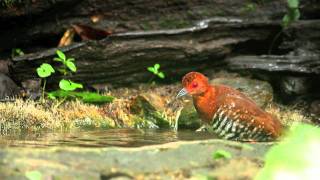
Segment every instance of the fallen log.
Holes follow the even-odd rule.
[[[254,55],[248,56],[238,56],[226,59],[227,67],[232,70],[241,71],[245,70],[254,71],[260,71],[271,72],[278,73],[276,72],[288,73],[316,75],[320,75],[320,66],[319,55],[313,54],[309,54],[305,55],[270,55],[252,56]]]
[[[212,68],[218,68],[224,63],[222,60],[240,45],[249,42],[255,42],[258,44],[263,44],[267,43],[275,32],[279,31],[280,25],[276,22],[268,22],[244,21],[239,19],[219,18],[215,18],[202,21],[195,26],[188,28],[173,30],[148,31],[144,32],[121,33],[112,35],[105,39],[98,41],[89,41],[72,45],[61,49],[70,57],[75,58],[78,68],[78,72],[72,75],[71,79],[89,84],[109,83],[118,84],[147,81],[153,76],[145,69],[149,66],[153,66],[156,63],[161,64],[161,69],[167,76],[169,81],[172,78],[179,78],[187,72],[193,70],[200,70]],[[42,52],[35,53],[13,58],[14,64],[12,70],[12,75],[14,79],[21,81],[36,78],[35,68],[44,62],[51,62],[56,49],[53,48]]]

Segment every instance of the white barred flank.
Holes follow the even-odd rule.
[[[240,111],[232,111],[233,106],[223,106],[218,108],[216,112],[213,116],[213,120],[210,125],[213,131],[218,135],[223,138],[231,140],[237,140],[244,141],[248,140],[263,141],[268,141],[272,139],[271,135],[268,133],[264,132],[261,126],[257,127],[254,126],[254,121],[256,120],[252,118],[249,122],[239,119],[240,115]]]

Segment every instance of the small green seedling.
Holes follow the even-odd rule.
[[[230,152],[223,150],[218,150],[214,152],[212,156],[212,157],[214,160],[221,159],[230,159],[232,156]]]
[[[82,100],[83,102],[100,104],[102,103],[111,102],[114,98],[115,97],[101,95],[97,93],[83,92],[73,92],[77,89],[82,89],[83,85],[79,83],[76,83],[68,79],[61,79],[59,83],[59,86],[60,90],[54,91],[47,93],[48,97],[52,99],[62,98],[55,107],[57,107],[63,102],[67,99],[76,98]],[[58,50],[56,52],[57,57],[56,57],[52,60],[62,63],[63,67],[61,68],[56,68],[57,70],[65,76],[72,73],[78,71],[74,62],[76,60],[73,58],[67,58],[65,54],[62,51]],[[44,79],[44,85],[42,93],[42,100],[44,100],[44,95],[46,80],[45,78],[50,76],[51,74],[55,72],[55,71],[51,65],[46,63],[43,63],[38,69],[37,67],[37,72],[38,76]]]
[[[148,67],[147,70],[155,75],[160,78],[163,79],[165,78],[165,74],[163,72],[159,71],[160,67],[160,64],[154,64],[154,66],[152,67]]]
[[[57,56],[52,60],[59,62],[60,62],[64,65],[63,66],[62,68],[58,68],[58,71],[62,73],[63,75],[67,75],[69,71],[74,72],[78,71],[77,70],[75,63],[74,64],[75,59],[73,58],[67,58],[65,54],[62,51],[58,50],[56,52]]]
[[[43,79],[42,97],[41,97],[43,102],[44,100],[44,95],[46,84],[46,78],[50,76],[51,76],[51,74],[55,72],[55,71],[51,65],[47,63],[44,63],[39,66],[41,67],[38,67],[36,71],[37,71],[38,76]]]
[[[25,175],[28,180],[42,180],[43,176],[41,172],[37,171],[29,171],[25,172]]]
[[[289,27],[292,23],[298,20],[299,20],[300,16],[300,12],[298,8],[299,8],[299,0],[288,0],[287,2],[288,6],[288,10],[284,17],[283,16],[282,23],[282,27],[285,28]]]
[[[24,52],[19,48],[13,48],[11,53],[11,57],[22,56],[24,55]]]
[[[257,7],[258,6],[254,3],[248,3],[248,5],[247,3],[243,9],[243,12],[252,12],[256,11]]]
[[[300,16],[299,5],[299,0],[287,0],[287,4],[288,8],[287,7],[287,12],[282,19],[282,23],[281,24],[282,28],[276,35],[272,41],[269,49],[269,53],[270,55],[273,48],[274,44],[276,41],[280,36],[286,28],[287,28],[294,22],[298,20],[299,20]]]

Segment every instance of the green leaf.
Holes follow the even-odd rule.
[[[288,3],[288,7],[291,9],[295,9],[299,7],[299,0],[288,0],[287,3]]]
[[[148,67],[147,70],[155,74],[155,69],[152,67]]]
[[[55,94],[47,93],[48,98],[52,100],[58,99],[56,97],[58,96],[53,95]]]
[[[44,78],[48,77],[53,73],[55,72],[53,68],[50,64],[44,63],[42,64],[41,65],[41,66],[36,69],[38,70],[36,70],[39,77]]]
[[[60,59],[64,60],[65,61],[66,60],[66,56],[65,55],[61,50],[57,50],[56,53]]]
[[[54,61],[62,62],[63,60],[57,57],[53,58]]]
[[[53,99],[62,98],[76,98],[76,96],[72,93],[76,93],[73,91],[67,91],[63,90],[59,89],[61,90],[54,91],[47,93],[49,98]]]
[[[269,149],[265,156],[265,163],[263,168],[255,179],[258,180],[274,179],[317,179],[315,175],[319,173],[319,166],[320,158],[319,154],[320,150],[320,128],[312,125],[306,124],[298,124],[291,126],[290,131],[286,132],[282,138],[282,140],[277,143]],[[283,178],[280,178],[280,173]],[[287,178],[283,175],[287,175]]]
[[[155,63],[154,68],[157,73],[160,67],[160,64],[156,64]]]
[[[219,159],[230,159],[232,156],[230,152],[223,150],[218,150],[214,152],[212,157],[213,157],[214,160]]]
[[[75,58],[68,58],[67,61],[75,61]]]
[[[292,17],[293,21],[295,21],[299,20],[300,16],[300,11],[297,9],[296,8],[293,12],[293,19]]]
[[[73,91],[78,88],[83,88],[83,85],[78,83],[72,82],[71,80],[67,80],[63,79],[59,82],[59,85],[60,89],[67,91]]]
[[[164,79],[165,77],[165,76],[163,72],[160,72],[157,74],[159,78]]]
[[[64,74],[68,74],[67,73],[66,69],[62,68],[57,68],[57,71],[61,72],[59,73],[66,75]]]
[[[112,102],[114,98],[113,96],[107,96],[101,95],[97,93],[87,92],[78,92],[72,91],[56,90],[58,91],[53,91],[49,93],[48,92],[48,97],[52,98],[50,99],[63,98],[76,98],[83,101],[83,102],[90,103],[96,103],[100,104],[105,103]]]
[[[291,21],[290,20],[289,14],[288,16],[287,14],[283,17],[282,22],[282,26],[283,28],[287,28],[289,25]]]
[[[28,180],[41,180],[42,178],[42,173],[38,171],[28,171],[24,173],[26,174],[25,175]]]
[[[20,56],[24,55],[24,53],[20,48],[16,48],[18,49],[15,49],[15,52]]]
[[[72,72],[76,72],[77,69],[76,66],[72,61],[68,60],[66,61],[66,65]]]
[[[77,93],[76,95],[77,97],[81,97],[81,99],[83,102],[90,103],[101,103],[112,102],[114,98],[115,97],[109,96],[104,96],[97,93],[83,92],[75,92]]]

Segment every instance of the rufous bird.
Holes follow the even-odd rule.
[[[190,72],[183,77],[182,82],[184,88],[178,93],[177,98],[188,94],[193,97],[193,103],[197,112],[204,124],[220,137],[225,139],[241,141],[270,141],[275,139],[280,136],[282,130],[282,126],[278,119],[263,110],[252,100],[239,91],[224,85],[210,85],[207,77],[198,72]]]

